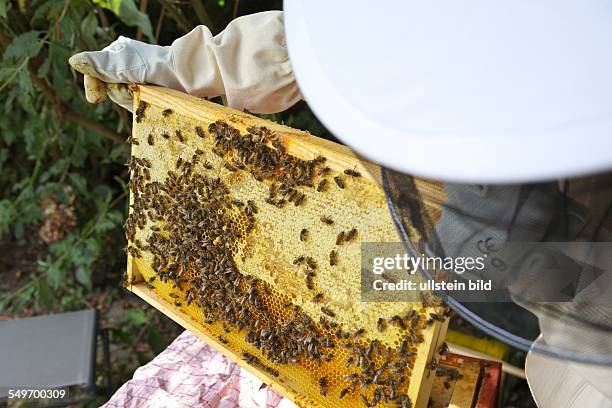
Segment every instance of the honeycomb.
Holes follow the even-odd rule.
[[[321,140],[319,149],[302,142],[305,136],[296,131],[203,101],[191,102],[201,110],[193,111],[163,98],[147,97],[147,93],[136,91],[130,170],[130,214],[126,223],[129,256],[139,276],[131,276],[132,284],[141,277],[147,288],[187,315],[230,354],[290,392],[288,396],[301,406],[345,407],[362,406],[421,406],[426,402],[419,393],[420,384],[435,366],[431,351],[443,323],[430,317],[433,312],[440,317],[440,309],[417,303],[381,302],[360,302],[360,242],[397,242],[397,237],[374,166],[345,154],[333,154],[334,144]]]

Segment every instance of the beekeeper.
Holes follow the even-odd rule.
[[[291,0],[284,3],[284,12],[272,11],[237,18],[215,37],[202,25],[164,48],[121,37],[101,51],[78,53],[70,59],[71,66],[85,75],[85,92],[90,102],[101,102],[106,96],[131,111],[133,102],[125,83],[148,83],[169,87],[201,97],[223,96],[230,107],[257,113],[281,112],[304,98],[329,131],[355,150],[395,172],[442,180],[449,198],[436,233],[447,240],[469,240],[488,230],[498,240],[510,240],[510,225],[527,225],[528,239],[540,240],[552,224],[552,201],[542,198],[542,191],[575,195],[573,216],[582,223],[575,238],[589,230],[595,240],[610,241],[611,176],[599,174],[612,168],[612,8],[598,1],[539,0],[399,2],[376,8],[367,2],[324,2],[320,0]],[[584,308],[554,304],[557,314],[537,309],[542,334],[527,357],[526,372],[533,395],[540,407],[612,407],[612,366],[579,359],[582,355],[612,358],[612,315],[609,307]],[[561,358],[553,350],[572,351],[578,358]],[[560,316],[578,316],[572,323]],[[548,348],[552,353],[534,352]]]

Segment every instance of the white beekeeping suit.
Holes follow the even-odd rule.
[[[480,215],[490,213],[486,208],[487,201],[503,196],[503,202],[524,203],[519,189],[479,186],[488,183],[518,183],[580,176],[612,168],[612,6],[602,1],[509,1],[426,2],[404,1],[377,7],[366,1],[332,2],[291,0],[284,3],[285,12],[268,12],[241,17],[231,22],[224,31],[214,36],[202,25],[164,48],[121,37],[103,50],[76,54],[70,60],[72,67],[86,75],[86,93],[90,101],[101,102],[107,94],[116,102],[131,110],[131,98],[123,83],[153,83],[204,97],[223,96],[230,107],[266,114],[285,110],[304,97],[318,117],[339,138],[362,154],[398,171],[455,182],[479,183],[466,190],[457,183],[446,188],[463,200],[451,211],[443,210],[441,232],[458,223],[454,215],[485,205]],[[530,353],[527,359],[527,377],[535,398],[540,407],[612,407],[612,371],[609,367],[580,364]],[[471,234],[474,223],[461,220],[460,237]],[[589,336],[588,326],[568,331],[568,336]],[[542,209],[527,199],[527,218]],[[550,317],[542,316],[541,325],[551,327]],[[538,342],[547,342],[545,332]],[[612,343],[610,336],[601,341]]]
[[[73,67],[87,76],[97,78],[106,84],[95,82],[86,77],[86,90],[88,98],[101,102],[106,95],[101,91],[107,91],[112,100],[131,111],[131,98],[126,88],[111,84],[150,83],[171,88],[202,97],[224,96],[231,107],[256,113],[273,113],[283,111],[302,99],[288,56],[284,32],[283,15],[281,11],[261,13],[234,19],[219,35],[213,36],[207,27],[199,26],[186,35],[174,41],[171,46],[159,46],[147,44],[124,37],[119,38],[101,51],[79,53],[71,57],[70,62]]]

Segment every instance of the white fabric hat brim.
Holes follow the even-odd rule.
[[[454,88],[456,74],[439,70],[429,76],[428,66],[422,64],[416,69],[412,85],[422,86],[423,95],[415,89],[407,106],[417,107],[423,114],[414,115],[418,124],[410,130],[410,118],[401,118],[401,93],[384,81],[388,69],[399,61],[409,67],[410,54],[424,55],[416,42],[410,42],[377,32],[382,29],[378,10],[358,2],[348,7],[342,2],[322,3],[318,0],[289,0],[284,3],[287,45],[297,81],[303,95],[316,115],[334,135],[364,156],[385,166],[414,175],[447,181],[485,183],[507,183],[548,180],[605,171],[612,168],[612,102],[607,106],[606,94],[601,88],[612,88],[611,74],[600,69],[601,65],[612,64],[609,51],[604,52],[598,46],[607,45],[612,34],[593,38],[593,75],[598,77],[581,77],[584,84],[572,83],[576,78],[567,78],[572,87],[566,93],[579,92],[575,101],[559,101],[560,113],[555,110],[555,93],[550,95],[550,106],[542,109],[547,122],[536,114],[530,115],[533,105],[547,99],[535,91],[529,97],[530,68],[545,74],[545,67],[530,67],[520,74],[529,77],[522,85],[522,94],[513,91],[513,83],[500,84],[499,106],[514,108],[517,112],[516,127],[502,130],[486,126],[503,121],[515,125],[509,112],[496,111],[481,103],[491,97],[490,88],[498,83],[495,69],[500,61],[493,59],[486,72],[492,75],[481,79],[490,87],[474,99],[482,105],[470,102],[470,94],[465,95],[464,107],[461,103],[462,94]],[[604,25],[592,20],[597,16],[596,4],[562,2],[564,8],[548,0],[537,6],[528,20],[532,22],[547,12],[543,4],[554,7],[553,17],[562,12],[570,13],[572,7],[581,7],[589,11],[580,16],[580,24],[607,31]],[[347,26],[368,21],[368,14],[375,12],[370,21],[375,25],[361,24],[364,34],[350,43],[342,43],[345,48],[334,54],[341,44],[335,37],[351,38],[342,33],[346,29],[353,29],[352,34],[359,33],[358,29]],[[542,87],[547,90],[554,88],[555,81],[563,81],[565,69],[571,74],[589,74],[591,66],[585,63],[578,68],[559,67],[560,73],[551,71],[551,76],[559,76]],[[408,1],[386,7],[396,13],[408,15],[434,3]],[[444,99],[436,81],[450,83],[449,96],[456,101],[455,105],[444,102],[440,111],[437,104]],[[483,6],[483,2],[459,3],[444,2],[444,7],[450,6],[473,10]],[[563,20],[553,21],[548,28],[544,19],[538,35],[554,29],[562,33]],[[566,112],[582,119],[592,113],[591,120],[563,123]],[[369,86],[372,90],[352,92],[347,86],[351,79],[356,87]],[[525,38],[518,38],[513,51],[522,55]],[[418,33],[444,31],[444,26],[433,27],[429,25]],[[464,73],[475,90],[480,79]],[[379,98],[363,98],[363,95],[375,95],[377,85],[381,84]],[[515,32],[499,34],[509,41],[518,36]],[[509,9],[512,2],[492,2],[490,8],[500,4]],[[593,109],[580,108],[587,100],[592,102]],[[455,70],[462,65],[460,56],[450,70]],[[566,45],[580,54],[580,44]],[[535,3],[519,2],[521,7],[528,9]],[[383,61],[380,49],[386,50],[389,60]],[[522,116],[527,125],[537,122],[541,126],[523,127]],[[353,56],[360,53],[363,57],[360,65]],[[420,120],[428,112],[433,112],[432,118]],[[494,17],[504,19],[503,8]],[[472,14],[462,24],[470,25],[469,18],[478,18]],[[386,106],[393,113],[385,117]],[[499,26],[507,26],[510,22],[503,20]],[[454,9],[441,16],[448,18]],[[601,10],[606,21],[609,13]],[[560,46],[561,58],[567,58]],[[372,77],[364,77],[369,68]],[[342,73],[353,78],[341,79]],[[479,57],[478,49],[470,55]],[[482,121],[476,118],[482,111]],[[534,50],[526,50],[531,57]],[[591,87],[583,92],[583,85]],[[589,85],[591,80],[599,86]],[[467,39],[462,45],[471,44]],[[453,127],[455,122],[462,126]]]

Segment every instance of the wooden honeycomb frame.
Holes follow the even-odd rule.
[[[254,180],[242,171],[233,173],[221,168],[223,160],[211,154],[210,135],[208,141],[194,136],[193,130],[196,125],[206,129],[210,123],[221,119],[244,133],[248,127],[266,127],[276,134],[288,153],[305,161],[321,155],[327,158],[326,165],[348,182],[346,189],[337,189],[330,178],[329,194],[317,195],[312,188],[307,191],[307,202],[300,209],[292,205],[285,209],[268,208],[258,200],[259,212],[271,214],[264,228],[256,228],[236,251],[242,260],[237,263],[241,273],[256,276],[270,284],[276,290],[275,294],[303,307],[305,312],[316,319],[323,314],[309,300],[311,296],[289,261],[301,252],[283,254],[281,249],[296,248],[299,231],[307,221],[312,225],[316,222],[321,208],[346,230],[355,225],[359,226],[359,240],[374,242],[398,241],[380,182],[380,166],[359,158],[348,148],[303,132],[168,89],[151,86],[138,86],[133,88],[135,112],[143,100],[148,106],[141,121],[134,122],[133,137],[139,144],[131,146],[134,156],[149,158],[153,163],[152,176],[160,177],[173,166],[178,157],[188,160],[197,148],[204,150],[206,158],[216,165],[214,173],[229,184],[231,192],[242,199],[263,197],[270,183]],[[214,348],[255,375],[282,395],[305,407],[326,406],[341,407],[359,404],[358,393],[338,399],[339,381],[333,380],[327,397],[318,396],[316,381],[301,364],[278,365],[279,377],[246,363],[241,354],[245,349],[265,362],[257,349],[240,340],[244,335],[227,335],[220,324],[206,325],[197,306],[175,305],[171,285],[157,281],[152,285],[146,283],[155,273],[151,266],[151,259],[145,252],[141,258],[128,257],[128,289],[201,338]],[[359,245],[341,247],[341,269],[326,268],[319,272],[320,286],[329,289],[325,294],[334,310],[338,312],[338,322],[351,331],[363,326],[373,338],[386,339],[376,331],[376,316],[383,315],[388,317],[406,310],[406,305],[395,303],[362,304],[354,299],[359,293]],[[428,366],[444,338],[447,324],[437,321],[421,331],[424,339],[417,348],[407,393],[416,407],[426,407],[433,378]],[[417,179],[417,186],[426,197],[431,197],[429,211],[434,214],[439,211],[438,203],[444,199],[440,185]],[[327,244],[315,244],[309,250],[321,265],[326,257],[338,230],[328,231],[321,225],[322,235],[316,239]],[[180,128],[186,137],[184,141],[159,138],[164,129],[171,134],[175,128]],[[357,179],[342,176],[345,169],[354,169],[363,175]],[[415,308],[425,315],[429,312],[440,312],[437,308],[425,308],[416,303]],[[144,239],[150,231],[148,226],[137,237]],[[153,135],[155,143],[152,147],[146,142],[149,134]],[[287,229],[294,230],[293,238],[282,236]],[[172,109],[172,114],[166,117],[160,113],[165,109]],[[339,366],[330,365],[327,371],[340,370]],[[344,283],[337,284],[340,276]]]

